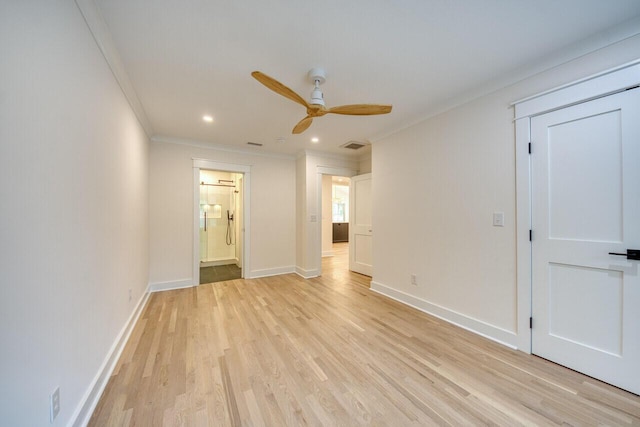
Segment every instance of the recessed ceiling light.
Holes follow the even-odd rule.
[[[313,137],[312,139],[311,137],[311,142],[313,143],[317,143],[319,142],[319,138],[315,137]]]
[[[213,122],[213,117],[209,115],[204,115],[202,119],[206,122],[209,123]]]

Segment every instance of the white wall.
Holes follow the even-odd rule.
[[[372,152],[369,152],[362,156],[359,160],[359,174],[364,174],[373,172],[372,171]]]
[[[245,275],[252,276],[274,274],[284,271],[292,272],[295,265],[296,224],[295,207],[296,164],[293,157],[255,155],[248,153],[228,151],[200,146],[153,141],[150,150],[150,284],[170,287],[173,282],[177,285],[194,281],[193,274],[193,158],[204,159],[212,161],[251,166],[250,199],[251,231],[250,238],[250,271],[245,271]]]
[[[515,176],[515,138],[511,102],[638,58],[640,50],[640,36],[635,36],[460,106],[375,143],[373,147],[373,221],[375,230],[373,253],[373,284],[374,289],[496,339],[515,346],[517,328],[516,293]],[[505,212],[505,228],[491,226],[493,211]],[[417,274],[418,286],[410,285],[410,274]],[[398,205],[407,207],[398,211]]]
[[[14,1],[0,4],[0,224],[0,339],[2,343],[0,354],[0,424],[10,426],[49,426],[49,393],[60,386],[61,410],[54,425],[68,425],[83,402],[113,345],[145,292],[148,279],[148,140],[99,50],[76,5],[71,1]]]
[[[322,256],[333,256],[333,251],[332,247],[333,243],[333,233],[332,210],[332,175],[323,175],[322,178]]]

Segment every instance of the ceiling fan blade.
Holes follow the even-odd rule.
[[[303,132],[307,129],[308,129],[311,124],[313,120],[313,118],[309,116],[308,116],[304,118],[293,128],[292,133],[295,134],[299,134]]]
[[[289,88],[271,77],[259,71],[255,71],[250,74],[257,80],[268,88],[281,95],[300,104],[306,108],[309,107],[308,103],[299,95]]]
[[[366,104],[355,104],[351,105],[345,105],[341,106],[333,107],[327,110],[326,113],[330,113],[348,115],[372,115],[385,114],[390,113],[392,109],[392,105]]]

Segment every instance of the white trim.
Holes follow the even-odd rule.
[[[209,149],[219,151],[237,153],[264,157],[288,159],[294,159],[296,155],[281,153],[277,153],[266,151],[254,151],[259,149],[257,148],[253,149],[230,145],[190,139],[165,136],[160,135],[156,135],[151,138],[151,142],[188,146]]]
[[[154,134],[153,129],[147,117],[144,109],[126,72],[107,25],[94,0],[74,0],[88,27],[110,70],[142,127],[148,138]]]
[[[69,425],[76,426],[86,426],[90,419],[107,384],[127,343],[134,328],[149,298],[149,292],[145,292],[141,297],[129,318],[116,338],[109,351],[87,391],[76,408],[70,420]]]
[[[252,279],[272,276],[295,273],[296,271],[295,266],[287,266],[283,267],[279,267],[257,270],[251,271],[251,277]]]
[[[615,72],[635,65],[640,64],[640,59],[638,59],[609,69],[604,71],[599,72],[566,84],[561,85],[534,95],[515,101],[510,104],[512,106],[526,102],[546,95],[578,84],[587,81],[592,80],[601,76]]]
[[[252,277],[251,267],[251,206],[250,202],[251,198],[251,165],[246,165],[214,161],[206,159],[193,158],[193,197],[192,201],[193,211],[193,253],[192,265],[193,285],[197,287],[199,280],[200,256],[199,231],[199,223],[200,169],[223,171],[243,174],[243,185],[242,194],[243,198],[242,211],[243,224],[244,228],[242,235],[242,257],[243,262],[241,266],[243,278],[247,279]]]
[[[333,250],[328,250],[330,251],[323,251],[322,253],[322,257],[333,257],[335,255]]]
[[[170,290],[187,288],[196,286],[199,284],[194,282],[192,279],[185,279],[181,280],[150,283],[148,286],[148,292],[152,293]]]
[[[515,152],[516,158],[516,281],[517,308],[516,329],[518,334],[517,341],[519,350],[531,353],[531,330],[529,326],[529,321],[532,311],[531,286],[531,243],[528,238],[531,227],[531,211],[530,207],[531,196],[530,158],[528,150],[528,143],[530,139],[530,118],[526,118],[515,121],[516,140]]]
[[[640,60],[638,60],[588,77],[512,103],[515,107],[515,120],[540,114],[566,107],[618,92],[640,84]]]
[[[372,280],[371,285],[371,290],[375,292],[431,315],[454,325],[501,344],[517,350],[515,333],[495,326],[485,322],[443,307],[392,288]]]
[[[304,269],[296,265],[295,269],[295,273],[305,279],[308,279],[320,276],[320,271],[317,269],[312,269],[310,270]]]

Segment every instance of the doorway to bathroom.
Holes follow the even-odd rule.
[[[209,170],[200,170],[199,225],[200,259],[200,284],[237,279],[242,277],[242,257],[241,242],[237,238],[241,234],[242,212],[242,189],[243,177],[241,173]]]

